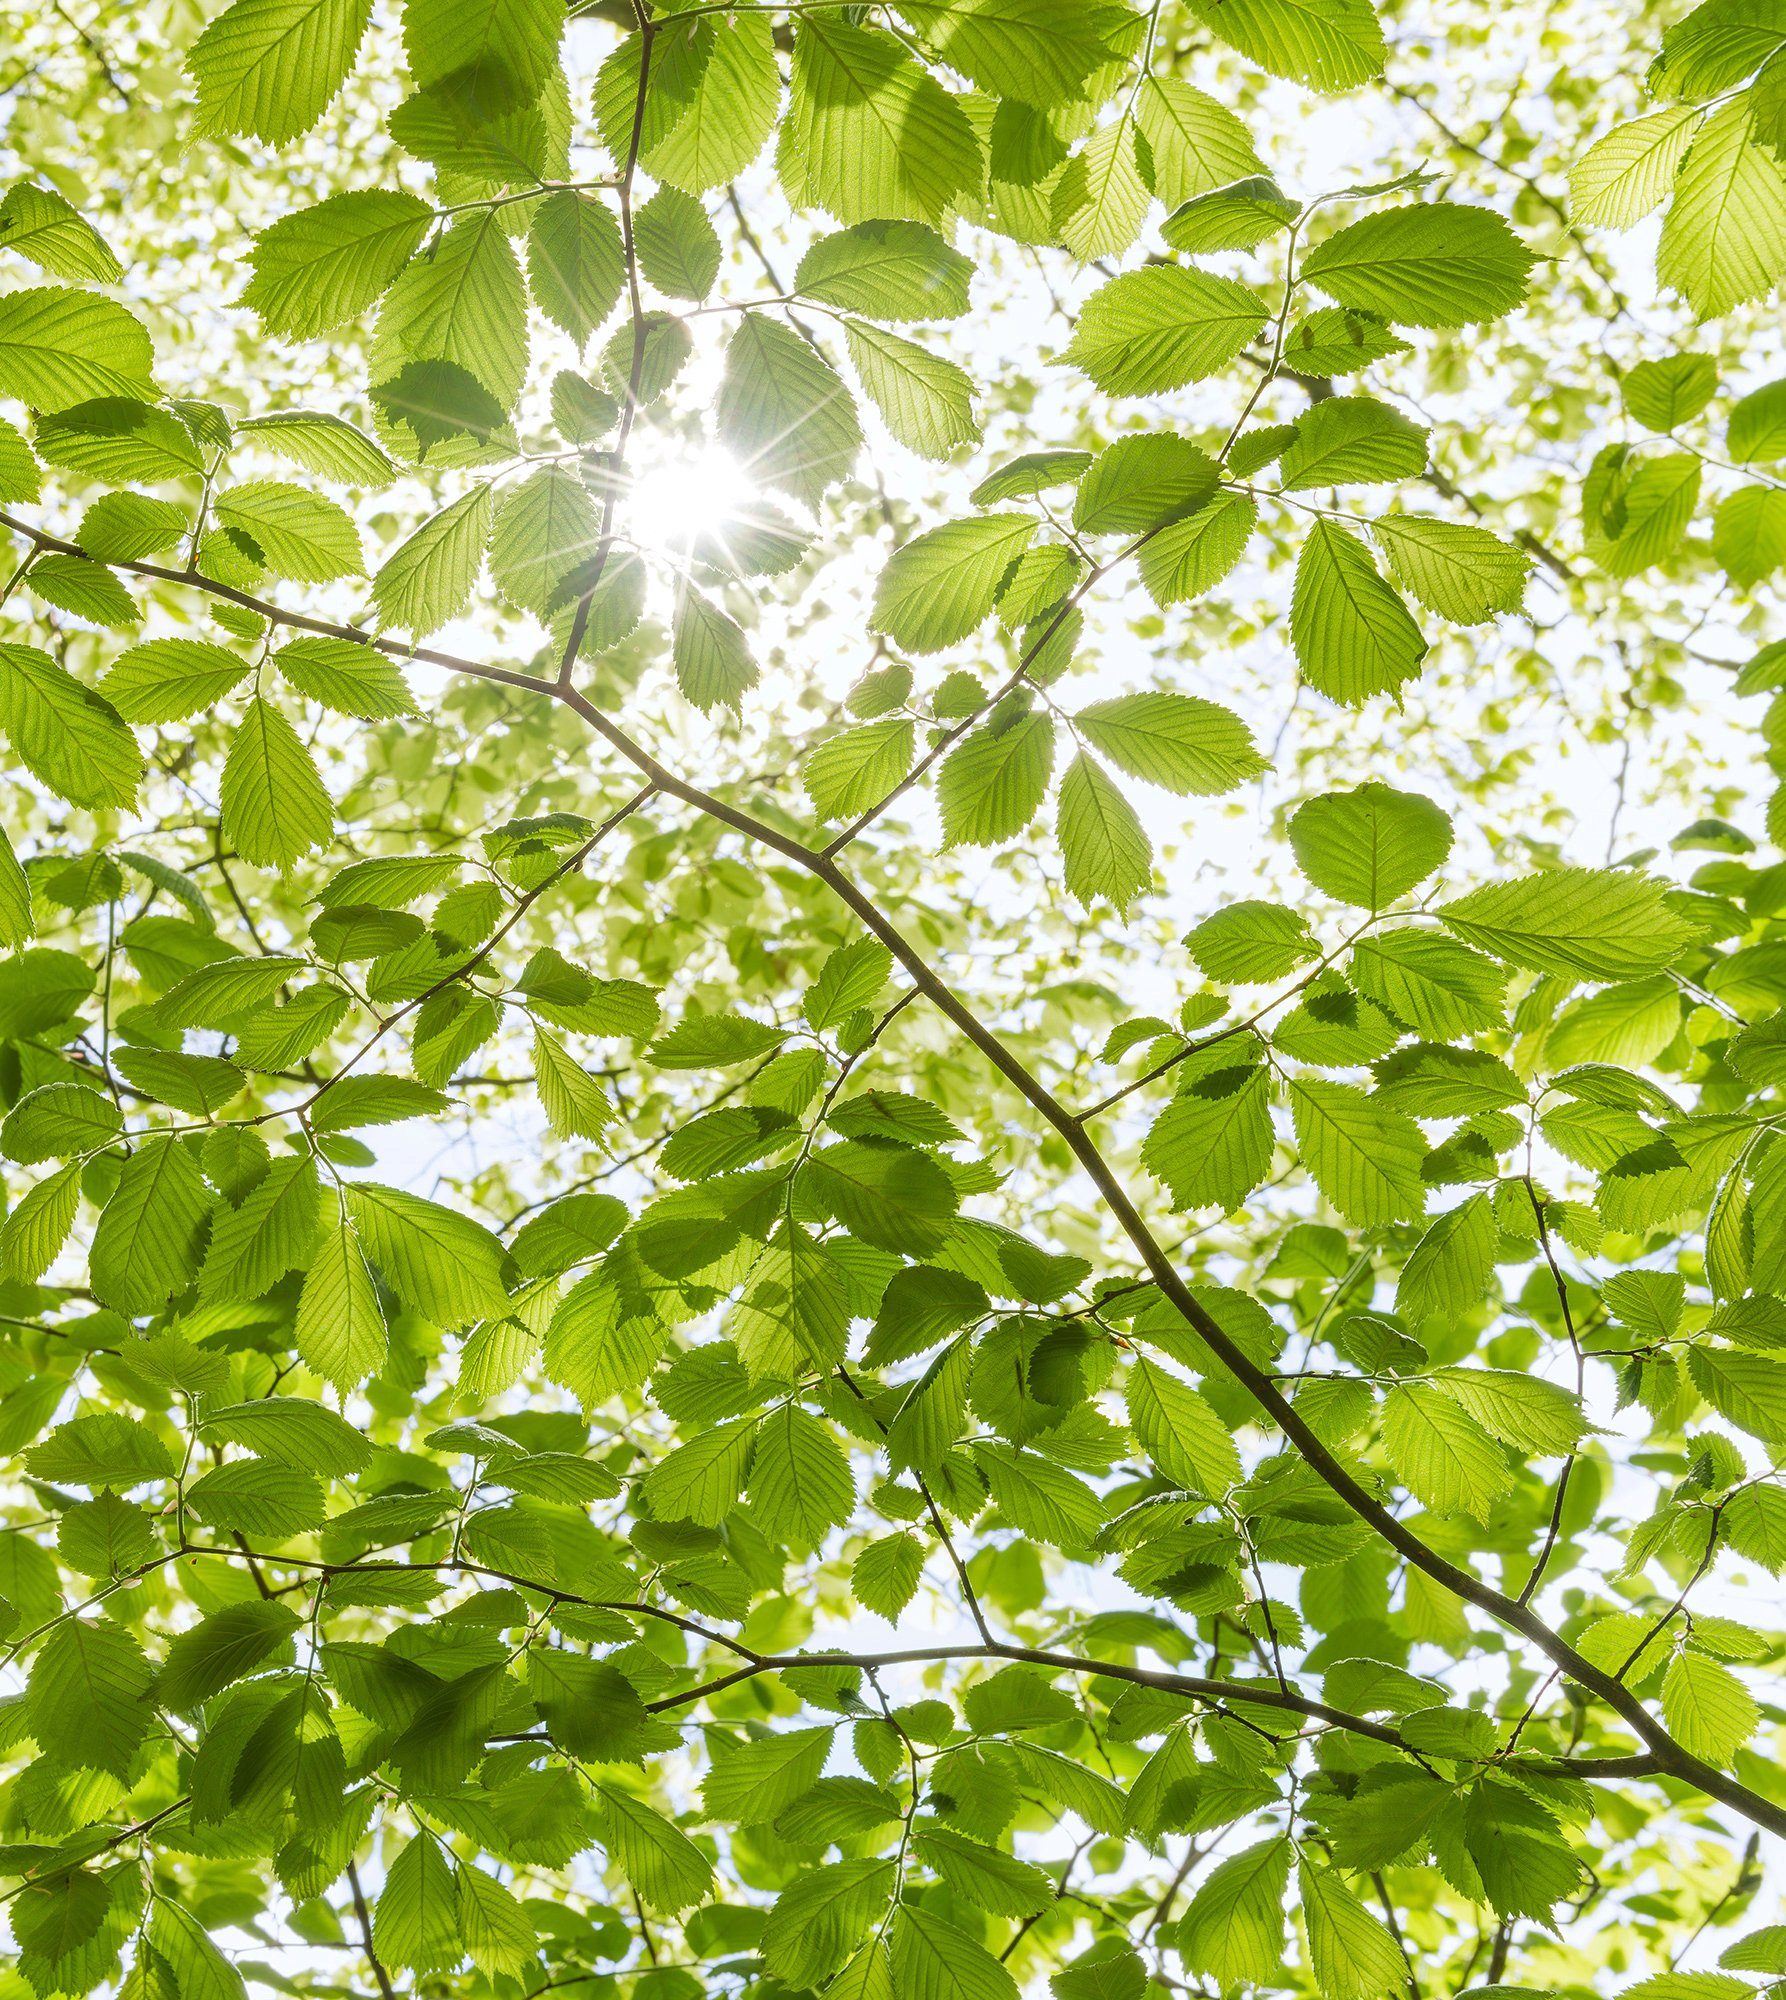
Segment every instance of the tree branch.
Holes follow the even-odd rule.
[[[372,1917],[365,1897],[355,1861],[349,1859],[346,1871],[364,1950],[383,2000],[395,2000],[394,1987],[374,1945]]]
[[[196,573],[125,562],[115,566],[209,592],[289,624],[367,644],[396,657],[411,657],[560,701],[658,789],[796,864],[826,886],[891,952],[923,993],[1063,1140],[1162,1294],[1297,1450],[1310,1469],[1348,1508],[1416,1569],[1521,1636],[1627,1722],[1652,1754],[1658,1771],[1683,1781],[1770,1831],[1786,1837],[1786,1810],[1687,1750],[1622,1682],[1585,1658],[1535,1612],[1433,1550],[1383,1503],[1320,1437],[1264,1369],[1252,1360],[1197,1299],[1077,1115],[1068,1110],[993,1030],[986,1026],[829,852],[816,851],[793,835],[679,777],[575,687],[427,649],[407,649],[356,628],[298,617]],[[64,553],[81,554],[78,548],[1,512],[0,523]]]

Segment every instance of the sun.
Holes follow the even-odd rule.
[[[627,505],[630,532],[641,545],[665,549],[684,547],[696,539],[721,533],[755,498],[756,488],[734,458],[719,447],[707,446],[666,456],[644,470],[631,489]]]

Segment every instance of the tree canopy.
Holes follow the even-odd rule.
[[[1729,2000],[1781,1990],[1786,1389],[1786,437],[1786,0],[1619,7],[1602,0],[740,0],[56,0],[16,11],[0,62],[0,713],[6,808],[0,848],[0,1892],[16,1949],[0,2000],[352,1994],[439,2000],[954,2000],[1573,1995]]]

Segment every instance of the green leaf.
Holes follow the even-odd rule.
[[[241,1016],[269,1000],[305,966],[301,959],[276,955],[252,958],[231,957],[200,966],[175,984],[160,1004],[161,1017],[172,1027],[234,1027]]]
[[[0,1262],[11,1277],[29,1283],[39,1278],[59,1254],[72,1229],[81,1197],[81,1168],[78,1162],[32,1186],[0,1226]]]
[[[1099,702],[1077,712],[1073,723],[1086,740],[1130,774],[1180,795],[1215,796],[1232,790],[1267,769],[1245,724],[1229,710],[1199,697],[1161,691],[1150,691]]]
[[[1423,1504],[1440,1514],[1464,1513],[1481,1522],[1512,1485],[1512,1474],[1502,1448],[1452,1399],[1425,1382],[1402,1382],[1393,1387],[1384,1401],[1383,1446],[1395,1470]]]
[[[1357,1227],[1370,1227],[1419,1215],[1425,1206],[1425,1191],[1420,1169],[1427,1149],[1417,1126],[1404,1114],[1352,1086],[1299,1077],[1289,1087],[1297,1143],[1306,1169],[1335,1209]]]
[[[134,803],[145,764],[134,737],[110,702],[85,686],[38,648],[17,644],[0,644],[0,724],[20,761],[52,791],[76,806],[130,808]]]
[[[595,1788],[600,1807],[602,1838],[611,1860],[648,1909],[669,1915],[680,1911],[704,1898],[712,1878],[712,1866],[691,1840],[661,1814],[615,1786],[599,1783]]]
[[[652,89],[649,95],[642,157],[653,177],[696,196],[734,179],[753,163],[771,134],[780,100],[780,78],[769,20],[743,13],[721,24],[709,19],[695,22],[686,67],[665,77],[666,43],[657,44]],[[619,121],[605,115],[603,128],[616,159],[624,156],[626,139],[615,145],[614,123],[622,122],[629,138],[638,95],[639,41],[629,37],[604,66],[603,81],[613,69]],[[598,108],[608,102],[598,84]]]
[[[802,1005],[802,1013],[812,1028],[823,1030],[836,1027],[861,1008],[871,1005],[879,996],[892,969],[892,953],[878,940],[863,938],[838,948],[828,956]]]
[[[899,11],[945,63],[994,96],[1015,96],[1030,104],[1047,105],[1078,97],[1088,77],[1108,63],[1133,53],[1135,19],[1124,6],[1080,4],[1080,0],[900,0]]]
[[[1673,1657],[1662,1682],[1662,1708],[1669,1730],[1689,1753],[1728,1768],[1737,1750],[1747,1743],[1759,1724],[1759,1710],[1749,1690],[1726,1668],[1700,1654],[1683,1650]]]
[[[435,1837],[424,1831],[413,1836],[397,1854],[388,1869],[373,1912],[373,1943],[384,1962],[420,1973],[445,1969],[457,1965],[463,1953],[457,1922],[457,1887],[452,1870]]]
[[[202,130],[257,137],[277,147],[308,132],[327,108],[351,69],[370,16],[370,0],[236,0],[206,27],[189,53],[186,65],[196,87]]]
[[[95,1871],[76,1869],[52,1876],[41,1885],[22,1884],[11,1903],[10,1918],[22,1968],[34,1960],[39,1964],[70,1959],[104,1931],[113,1908],[114,1883]]]
[[[1453,841],[1450,818],[1427,797],[1371,781],[1350,792],[1328,793],[1305,803],[1290,817],[1289,838],[1299,866],[1315,888],[1341,901],[1374,911],[1386,908],[1445,863]]]
[[[116,1624],[67,1619],[55,1627],[34,1660],[25,1692],[25,1717],[41,1754],[59,1769],[104,1771],[125,1780],[153,1716],[146,1700],[153,1676],[136,1640]]]
[[[1509,1370],[1451,1367],[1437,1370],[1428,1378],[1493,1436],[1518,1449],[1543,1456],[1560,1456],[1573,1452],[1587,1428],[1577,1396],[1559,1384]],[[1468,1224],[1470,1234],[1480,1233],[1479,1221]],[[1476,1195],[1465,1207],[1488,1198]]]
[[[1325,92],[1350,89],[1382,73],[1385,43],[1369,0],[1193,0],[1195,12],[1217,35],[1268,72]]]
[[[89,506],[76,531],[76,538],[87,555],[104,562],[133,561],[171,547],[186,534],[189,524],[185,509],[175,503],[162,501],[129,492],[104,495]]]
[[[159,1539],[146,1512],[108,1491],[89,1501],[77,1503],[66,1510],[58,1534],[58,1554],[62,1560],[97,1580],[111,1580],[149,1565],[160,1549]]]
[[[1061,1549],[1085,1549],[1097,1534],[1105,1512],[1099,1496],[1067,1470],[1039,1453],[996,1443],[979,1442],[974,1457],[986,1478],[996,1505],[1020,1533]]]
[[[722,440],[752,479],[787,492],[815,508],[829,487],[850,473],[862,443],[862,435],[849,389],[829,362],[800,336],[761,313],[745,313],[729,343],[714,411]],[[802,20],[802,35],[811,22]]]
[[[895,1991],[884,1945],[877,1940],[862,1946],[859,1956],[846,1967],[845,1960],[885,1912],[896,1876],[891,1862],[863,1857],[805,1870],[778,1896],[763,1931],[763,1958],[775,1976],[798,1986],[812,1986],[831,1972],[838,1975],[824,1990],[842,2000],[892,2000]]]
[[[369,1258],[398,1298],[442,1327],[460,1328],[507,1305],[501,1278],[502,1246],[482,1226],[447,1208],[407,1192],[361,1182],[346,1189],[346,1206]]]
[[[552,0],[408,0],[403,16],[404,46],[415,83],[427,87],[448,78],[473,79],[486,86],[498,102],[506,91],[535,97],[555,66],[565,19]]]
[[[1774,54],[1786,39],[1771,9],[1749,5],[1746,0],[1703,0],[1663,33],[1661,51],[1646,79],[1652,91],[1674,97],[1705,98],[1725,92]]]
[[[1712,552],[1733,584],[1745,590],[1775,573],[1786,563],[1786,493],[1773,488],[1749,487],[1725,496],[1719,503],[1713,526]]]
[[[1427,430],[1369,396],[1336,396],[1321,400],[1296,421],[1294,438],[1280,459],[1281,482],[1284,491],[1417,477],[1427,463]]]
[[[1443,1314],[1455,1319],[1482,1303],[1491,1281],[1499,1239],[1488,1197],[1478,1193],[1434,1220],[1402,1269],[1396,1293],[1398,1313],[1414,1328],[1430,1315]]]
[[[1201,1884],[1179,1925],[1179,1949],[1188,1968],[1211,1976],[1225,1986],[1246,1980],[1272,1983],[1281,1976],[1284,1935],[1283,1897],[1287,1886],[1291,1848],[1289,1840],[1275,1836],[1222,1861]]]
[[[909,718],[895,717],[841,733],[819,744],[808,757],[802,769],[802,782],[816,810],[826,819],[840,819],[868,810],[908,774],[914,753],[915,725]]]
[[[880,320],[901,321],[958,318],[969,310],[969,282],[975,266],[932,229],[912,221],[869,221],[815,240],[802,255],[795,275],[794,290],[803,296]]]
[[[116,1139],[123,1122],[117,1104],[99,1091],[73,1083],[56,1083],[38,1087],[19,1100],[0,1125],[0,1151],[13,1160],[29,1164],[53,1158],[67,1158],[102,1149]]]
[[[247,1989],[241,1973],[208,1936],[197,1917],[166,1899],[157,1899],[150,1915],[149,1938],[157,1957],[182,2000],[246,2000]]]
[[[481,441],[500,426],[501,414],[513,407],[525,377],[529,356],[524,279],[498,209],[458,218],[424,255],[410,262],[390,290],[378,320],[371,358],[375,403],[392,391],[416,364],[441,364],[422,370],[412,401],[424,413],[419,423],[414,409],[396,411],[390,419],[394,431],[400,420],[412,435],[418,457],[439,437],[460,437],[468,430]],[[469,385],[485,392],[483,399],[466,394]]]
[[[260,1297],[291,1269],[306,1264],[317,1229],[321,1195],[315,1165],[307,1156],[278,1160],[238,1207],[222,1207],[215,1218],[200,1282],[201,1295],[210,1300],[252,1300]]]
[[[1575,219],[1584,225],[1627,229],[1661,206],[1671,190],[1680,163],[1692,141],[1700,114],[1690,106],[1675,106],[1616,126],[1595,143],[1570,170],[1570,192]]]
[[[599,1138],[617,1114],[600,1083],[573,1058],[560,1040],[536,1026],[533,1039],[533,1059],[536,1089],[549,1126],[562,1138]]]
[[[298,692],[337,712],[364,720],[378,720],[418,713],[417,705],[396,662],[372,647],[342,638],[312,636],[293,639],[274,656],[273,665]]]
[[[701,301],[709,295],[719,271],[722,253],[718,236],[700,203],[674,187],[660,188],[634,217],[634,239],[641,272],[655,288],[669,296]]]
[[[804,1168],[816,1195],[852,1235],[869,1244],[905,1256],[927,1258],[939,1248],[960,1204],[956,1188],[945,1170],[930,1156],[905,1147],[871,1146],[857,1141],[823,1147],[812,1155]]]
[[[846,1524],[854,1511],[855,1491],[845,1455],[822,1423],[790,1403],[770,1416],[761,1427],[750,1473],[749,1492],[754,1516],[774,1540],[817,1550],[829,1529]]]
[[[1786,169],[1771,149],[1756,142],[1754,101],[1741,95],[1712,112],[1699,129],[1679,169],[1657,249],[1657,278],[1680,293],[1702,320],[1718,316],[1751,299],[1763,297],[1786,270]]]
[[[888,633],[897,643],[916,653],[939,651],[970,635],[991,611],[1006,573],[1032,540],[1037,525],[1029,516],[1007,512],[945,523],[910,540],[889,559],[877,582],[872,619],[874,629]]]
[[[1051,225],[1062,243],[1083,263],[1120,256],[1134,244],[1150,204],[1150,191],[1143,172],[1134,125],[1125,117],[1093,131],[1055,182],[1050,202]]]
[[[912,1534],[898,1533],[867,1543],[856,1556],[851,1568],[851,1588],[858,1601],[868,1610],[894,1625],[915,1594],[923,1570],[923,1548]]]
[[[112,284],[122,275],[118,262],[95,229],[60,194],[25,181],[16,182],[0,203],[0,245],[25,257],[51,276]]]
[[[1009,1971],[979,1941],[920,1904],[901,1903],[892,1928],[893,1990],[901,2000],[1015,2000],[1018,1989]]]
[[[1157,605],[1162,608],[1199,597],[1223,580],[1237,564],[1258,522],[1258,506],[1249,495],[1228,492],[1203,509],[1150,535],[1137,554],[1142,582]]]
[[[1087,300],[1063,358],[1079,367],[1100,388],[1113,395],[1136,396],[1163,393],[1217,373],[1262,331],[1268,315],[1264,302],[1252,290],[1234,280],[1173,266],[1155,266],[1111,279]]]
[[[366,1470],[372,1460],[372,1449],[358,1431],[324,1405],[299,1397],[273,1395],[211,1411],[202,1420],[202,1429],[227,1442],[239,1444],[265,1459],[332,1477],[346,1477]]]
[[[295,1612],[281,1602],[258,1600],[222,1607],[173,1639],[156,1680],[156,1697],[161,1704],[177,1711],[190,1712],[257,1668],[288,1645],[302,1622]]]
[[[1534,257],[1500,216],[1484,208],[1441,202],[1409,206],[1368,215],[1323,241],[1302,261],[1301,276],[1342,305],[1375,313],[1397,325],[1420,327],[1460,327],[1499,317],[1522,302]]]
[[[309,753],[290,722],[265,699],[257,695],[248,705],[232,741],[222,777],[221,793],[224,834],[243,858],[256,864],[288,871],[301,856],[329,842],[333,826],[333,804]]]
[[[254,443],[325,478],[345,485],[378,487],[390,483],[396,468],[384,451],[355,424],[326,412],[288,411],[247,420],[238,427],[238,434],[248,436]]]
[[[1088,906],[1102,896],[1123,913],[1152,882],[1152,845],[1136,813],[1103,768],[1083,752],[1074,758],[1063,779],[1057,806],[1057,826],[1068,891]],[[1011,781],[1008,771],[1000,781],[1001,787]]]
[[[1265,170],[1243,122],[1226,106],[1177,77],[1145,74],[1135,98],[1135,116],[1151,170],[1154,192],[1171,210],[1198,196],[1224,188]]]
[[[578,596],[581,567],[592,558],[601,542],[600,519],[586,487],[568,468],[547,465],[509,490],[497,508],[490,548],[491,572],[503,595],[518,608],[544,617]]]
[[[1194,927],[1184,940],[1199,968],[1217,984],[1252,984],[1273,981],[1321,954],[1301,915],[1280,905],[1248,900],[1231,903]]]
[[[1707,1401],[1733,1424],[1768,1443],[1786,1443],[1786,1364],[1763,1355],[1695,1346],[1689,1353],[1689,1370],[1693,1383]]]
[[[830,1751],[834,1732],[828,1725],[771,1734],[742,1744],[717,1736],[709,1744],[713,1761],[701,1789],[705,1816],[750,1825],[775,1819],[790,1804],[804,1795],[818,1778]]]
[[[1393,930],[1377,938],[1366,938],[1351,948],[1350,977],[1359,992],[1425,1036],[1445,1040],[1502,1023],[1506,974],[1493,962],[1447,939],[1412,930]]]
[[[994,719],[969,735],[945,758],[939,774],[938,795],[942,812],[944,845],[994,845],[1014,838],[1033,818],[1046,791],[1053,760],[1055,730],[1049,714],[1033,711]]]
[[[1755,1562],[1777,1577],[1786,1567],[1786,1492],[1774,1487],[1746,1486],[1731,1496],[1725,1504],[1720,1522],[1724,1539],[1737,1554]]]
[[[1232,186],[1195,197],[1171,214],[1162,227],[1162,237],[1171,247],[1192,254],[1252,248],[1286,228],[1298,213],[1298,205],[1284,196],[1268,177],[1251,176]]]
[[[482,1870],[462,1862],[454,1868],[458,1893],[458,1930],[467,1954],[478,1969],[488,1976],[520,1980],[537,1958],[538,1937],[533,1923],[513,1893]]]
[[[942,1825],[931,1825],[920,1828],[913,1845],[920,1859],[972,1906],[997,1916],[1017,1918],[1035,1915],[1053,1900],[1055,1883],[1041,1868]]]
[[[1610,575],[1628,578],[1678,552],[1694,513],[1700,485],[1701,465],[1696,455],[1677,453],[1631,457],[1623,447],[1608,447],[1597,456],[1583,486],[1584,540],[1589,555]]]
[[[1396,592],[1381,578],[1363,544],[1335,522],[1322,517],[1312,523],[1297,564],[1291,604],[1291,634],[1303,675],[1317,691],[1346,706],[1360,706],[1374,695],[1394,692],[1419,673],[1428,646]]]
[[[1175,1485],[1219,1499],[1240,1482],[1242,1471],[1238,1450],[1228,1428],[1201,1395],[1170,1372],[1142,1358],[1131,1364],[1126,1391],[1130,1420],[1136,1436],[1161,1473]]]
[[[684,1519],[704,1527],[718,1527],[736,1504],[744,1488],[758,1427],[758,1420],[745,1418],[713,1427],[680,1444],[656,1464],[646,1476],[643,1489],[655,1513],[663,1519]]]
[[[215,496],[213,506],[217,521],[238,537],[275,573],[301,582],[324,583],[339,577],[364,574],[358,531],[346,513],[333,502],[285,482],[262,480],[231,487]]]
[[[1481,888],[1438,908],[1437,917],[1460,939],[1509,962],[1566,977],[1613,980],[1637,978],[1668,966],[1695,937],[1695,928],[1667,907],[1663,883],[1631,871],[1565,868]]]
[[[1283,367],[1307,379],[1355,372],[1375,361],[1410,351],[1410,345],[1373,315],[1335,307],[1319,307],[1291,326],[1285,342]]]
[[[646,1711],[631,1683],[615,1666],[571,1653],[534,1647],[528,1654],[528,1693],[556,1741],[575,1755],[605,1761],[625,1758],[647,1725]]]
[[[647,1058],[660,1068],[683,1069],[727,1066],[762,1055],[780,1045],[784,1031],[742,1016],[691,1014],[650,1045]]]
[[[173,1477],[176,1467],[164,1444],[146,1425],[116,1412],[98,1412],[60,1425],[26,1454],[25,1465],[35,1478],[91,1487],[114,1487],[123,1490]]]
[[[126,1163],[94,1233],[89,1261],[93,1292],[103,1302],[128,1315],[157,1311],[196,1277],[213,1200],[192,1154],[178,1139],[159,1137],[144,1141]]]
[[[1730,410],[1727,426],[1727,440],[1730,456],[1740,463],[1774,462],[1786,456],[1786,381],[1774,381],[1741,398]]]
[[[1241,1065],[1198,1076],[1157,1118],[1144,1141],[1141,1158],[1146,1168],[1170,1190],[1175,1208],[1217,1207],[1225,1214],[1239,1207],[1268,1174],[1275,1144],[1270,1115],[1269,1075],[1258,1067]]]
[[[1681,990],[1664,974],[1645,980],[1608,987],[1582,1001],[1571,1002],[1559,1015],[1546,1042],[1547,1067],[1561,1067],[1564,1063],[1614,1061],[1645,1065],[1671,1040],[1680,1022]],[[1640,1101],[1625,1104],[1616,1101],[1604,1107],[1615,1114],[1602,1128],[1619,1137],[1631,1129],[1628,1120]],[[1586,1126],[1577,1136],[1585,1141],[1600,1119],[1592,1103],[1573,1107],[1577,1116],[1585,1113]],[[1620,1052],[1627,1043],[1634,1052],[1628,1056]],[[1747,1066],[1741,1059],[1739,1037],[1739,1071]],[[1558,1116],[1558,1107],[1552,1107],[1548,1115]]]
[[[295,1346],[311,1368],[345,1394],[383,1366],[387,1348],[387,1334],[372,1275],[345,1204],[336,1201],[319,1224],[311,1261],[299,1296],[294,1331]]]
[[[372,592],[382,624],[425,637],[462,611],[477,582],[493,514],[492,489],[479,483],[426,522],[383,563],[373,579]]]
[[[1627,372],[1620,384],[1621,398],[1629,415],[1650,430],[1666,434],[1703,413],[1717,391],[1719,380],[1718,364],[1713,356],[1695,353],[1679,353],[1655,360],[1638,363]]]
[[[49,287],[17,290],[0,297],[0,393],[19,398],[40,412],[59,412],[97,397],[152,401],[158,394],[150,378],[154,358],[149,336],[140,322],[120,305],[87,292]]]
[[[801,16],[795,30],[790,100],[777,163],[792,201],[823,207],[844,224],[886,220],[911,220],[935,225],[981,180],[981,147],[964,110],[907,54],[896,39],[878,29],[854,27],[834,15],[821,12]]]
[[[1095,458],[1079,482],[1074,511],[1074,526],[1089,534],[1130,534],[1155,529],[1203,508],[1216,492],[1219,475],[1215,462],[1195,444],[1171,432],[1152,432],[1120,439]]]
[[[974,384],[965,372],[953,363],[866,321],[846,320],[845,333],[851,359],[863,386],[895,439],[927,458],[946,458],[957,445],[977,442],[981,429],[973,413]]]
[[[1483,529],[1471,525],[1415,516],[1395,515],[1375,519],[1369,529],[1387,559],[1392,577],[1422,605],[1459,624],[1481,623],[1498,613],[1518,611],[1534,558]]]
[[[710,599],[686,583],[678,590],[674,618],[673,661],[678,687],[689,701],[706,713],[722,706],[740,710],[743,694],[758,682],[759,672],[742,629]]]
[[[241,298],[269,331],[304,340],[327,332],[367,309],[389,288],[420,245],[434,216],[430,206],[413,195],[393,190],[365,190],[331,196],[315,206],[280,218],[256,237],[249,257],[253,274]]]
[[[128,627],[139,623],[142,616],[130,594],[109,569],[78,556],[51,555],[38,558],[24,579],[27,588],[35,595],[80,618],[110,627]]]
[[[1304,1857],[1298,1871],[1299,1897],[1308,1940],[1311,1969],[1323,1995],[1335,2000],[1376,2000],[1376,1996],[1400,1993],[1408,1984],[1408,1969],[1399,1944],[1381,1920],[1370,1913],[1334,1870],[1319,1869]]]
[[[36,933],[29,882],[4,830],[0,827],[0,949],[13,950]]]
[[[251,670],[249,661],[223,647],[208,642],[183,639],[163,639],[136,646],[119,655],[101,681],[99,690],[125,720],[135,723],[157,723],[183,719],[214,707]]]
[[[528,239],[528,272],[533,298],[545,315],[581,345],[604,323],[619,300],[625,281],[625,262],[619,224],[604,202],[590,195],[565,190],[550,195],[533,210]]]

